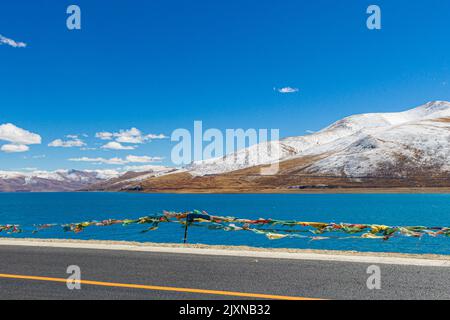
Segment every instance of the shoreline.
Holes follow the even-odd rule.
[[[121,192],[140,194],[450,194],[450,187],[444,188],[341,188],[319,189],[304,189],[300,190],[296,189],[279,189],[257,190],[225,190],[197,189],[171,190],[166,190],[144,191],[140,192],[127,190],[121,191],[85,191],[88,192],[102,192],[123,193]]]
[[[266,248],[243,246],[208,245],[200,244],[185,244],[163,243],[119,241],[99,240],[44,239],[18,238],[11,239],[7,238],[0,238],[0,246],[46,247],[59,248],[125,251],[166,253],[223,256],[229,256],[255,258],[304,260],[334,261],[362,263],[396,264],[403,265],[432,266],[439,267],[450,267],[450,255],[397,253],[379,252],[342,251],[334,250],[293,249],[281,248]]]
[[[409,188],[405,187],[393,188],[372,188],[336,187],[338,188],[320,189],[265,189],[261,190],[235,189],[182,189],[160,189],[139,191],[133,190],[84,190],[62,191],[31,191],[27,192],[7,191],[0,191],[0,194],[14,193],[18,194],[37,193],[121,193],[144,194],[229,194],[301,194],[384,194],[450,194],[450,187],[439,187]]]

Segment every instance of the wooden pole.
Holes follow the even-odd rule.
[[[188,227],[188,220],[189,214],[187,214],[186,217],[185,227],[184,238],[184,242],[182,243],[186,244],[187,243]]]

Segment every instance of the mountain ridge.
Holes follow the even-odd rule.
[[[450,188],[450,101],[433,101],[406,111],[385,113],[368,113],[349,116],[335,122],[318,132],[303,136],[296,136],[254,145],[223,157],[194,162],[182,169],[162,166],[143,172],[83,171],[62,170],[51,172],[36,172],[28,174],[0,171],[0,190],[37,191],[53,190],[62,191],[84,190],[91,191],[192,192],[286,192],[294,190],[333,190],[341,188]],[[270,176],[261,175],[261,167],[279,162],[280,172]],[[267,152],[268,149],[279,151],[280,158],[273,152]]]
[[[352,188],[415,188],[450,187],[450,102],[442,101],[433,101],[415,108],[396,113],[373,113],[353,115],[337,121],[318,132],[304,136],[288,137],[276,142],[267,142],[244,149],[223,157],[193,163],[180,172],[171,172],[170,176],[153,177],[133,185],[122,184],[119,190],[135,190],[151,192],[285,192],[290,190]],[[261,167],[279,161],[280,171],[272,176],[263,176],[260,172]],[[266,150],[268,146],[279,149],[281,156],[279,160],[260,152]],[[226,159],[240,159],[236,164]]]

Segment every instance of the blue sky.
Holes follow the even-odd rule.
[[[0,4],[0,35],[27,44],[26,48],[16,48],[6,44],[0,45],[1,74],[0,79],[0,125],[9,123],[41,136],[41,143],[30,145],[27,152],[0,152],[0,170],[18,170],[25,167],[52,170],[61,168],[92,169],[121,167],[117,165],[68,161],[74,158],[125,158],[129,155],[163,158],[162,164],[170,164],[170,151],[174,144],[168,139],[145,139],[139,143],[121,143],[134,150],[107,150],[99,147],[114,140],[102,140],[95,137],[98,132],[116,133],[113,139],[121,139],[120,131],[138,127],[142,137],[151,134],[169,135],[177,128],[192,129],[194,120],[202,120],[205,128],[279,128],[281,136],[303,135],[309,130],[318,130],[341,118],[355,113],[401,111],[432,100],[450,100],[450,33],[448,26],[450,3],[439,0],[417,1],[322,1],[270,1],[226,0],[208,1],[154,0],[150,1],[50,0],[33,1],[18,0]],[[366,28],[366,8],[371,4],[380,5],[382,12],[382,30],[372,32]],[[78,4],[82,11],[82,30],[70,31],[66,28],[66,8],[71,4]],[[67,135],[76,135],[86,146],[66,148],[48,146],[54,139],[71,140]],[[297,87],[299,92],[283,94],[272,88]]]

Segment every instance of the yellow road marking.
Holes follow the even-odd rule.
[[[22,275],[6,274],[0,274],[0,278],[43,281],[67,283],[68,280],[71,283],[77,283],[89,285],[112,287],[116,287],[138,289],[161,291],[169,291],[176,292],[193,293],[217,295],[244,297],[264,299],[285,300],[320,300],[320,299],[300,297],[264,294],[239,292],[215,290],[196,289],[190,288],[184,288],[160,286],[118,283],[97,281],[85,280],[74,281],[61,278]]]

